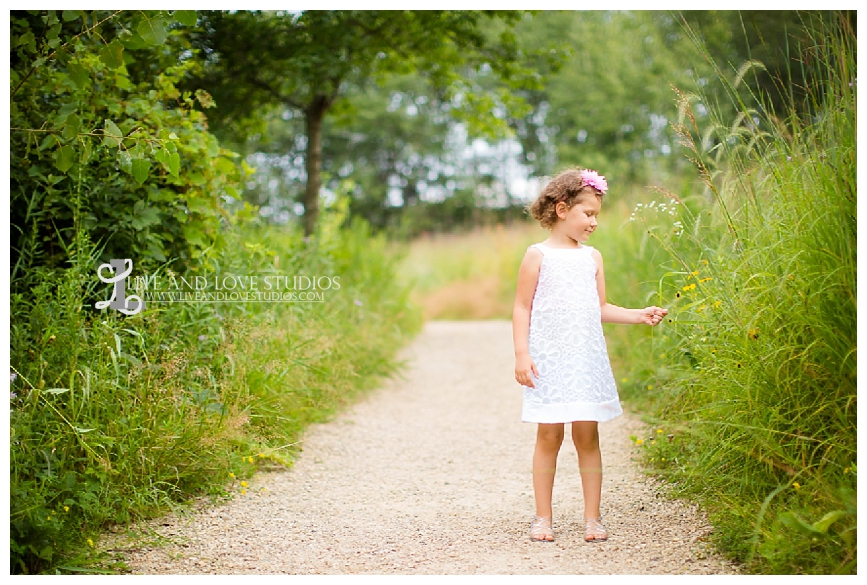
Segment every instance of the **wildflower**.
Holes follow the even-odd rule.
[[[714,302],[713,305],[714,308],[718,308],[722,305],[722,301],[717,300],[717,301]]]
[[[675,298],[679,299],[682,296],[680,292],[679,291],[675,293]]]
[[[696,287],[695,283],[684,286],[682,290],[685,291],[690,291],[695,289]]]
[[[229,472],[229,474],[228,474],[230,478],[234,479],[235,478],[235,474],[233,472]]]
[[[665,459],[664,457],[660,459],[662,460],[660,461],[663,461],[664,463]]]
[[[666,356],[665,352],[664,354],[663,352],[660,356],[661,359],[664,359]]]
[[[248,483],[245,481],[241,481],[240,484],[242,488],[244,488],[248,487]]]
[[[644,443],[643,439],[637,439],[635,443],[637,444],[635,445],[642,445]]]
[[[92,539],[90,538],[87,539],[87,544],[91,547],[95,546],[94,545],[94,543]]]
[[[844,468],[843,472],[844,474],[848,474],[850,472],[850,468],[848,467],[846,468]]]
[[[759,330],[755,328],[751,328],[748,332],[748,336],[752,339],[754,340],[758,338],[759,334]]]
[[[63,506],[64,511],[67,512],[69,511],[69,507],[67,506]]]
[[[661,434],[663,433],[663,429],[657,429],[657,434]]]
[[[713,277],[706,277],[699,280],[699,283],[702,283],[713,280]]]
[[[11,392],[10,390],[10,399],[14,399],[17,398],[17,394],[15,392]]]
[[[243,495],[247,495],[245,494],[247,493],[245,489],[243,489],[239,492]]]
[[[691,276],[697,276],[699,273],[699,271],[697,270],[692,272],[691,271]]]
[[[254,458],[251,456],[249,456],[248,459],[249,463],[253,463],[254,462]]]
[[[260,453],[257,455],[261,458],[264,458],[265,457],[264,453]]]
[[[798,490],[802,487],[801,486],[798,482],[795,482],[794,481],[793,486],[796,490]]]
[[[14,372],[11,372],[10,375],[10,382],[14,382],[16,380],[17,376],[18,375]]]
[[[358,299],[354,299],[354,304],[360,307],[363,306],[363,302],[362,301]]]
[[[653,385],[648,385],[647,388],[648,390],[652,390],[653,389]]]
[[[202,335],[204,334],[200,335],[199,334],[198,339],[199,341],[203,341],[207,339],[206,335]]]
[[[49,514],[46,518],[47,521],[50,521],[52,517]]]
[[[702,264],[707,265],[709,264],[709,261],[706,259],[701,260]]]
[[[625,377],[621,379],[622,384],[623,383],[625,383],[629,380]]]

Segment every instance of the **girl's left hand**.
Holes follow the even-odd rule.
[[[667,309],[654,306],[650,306],[640,310],[640,322],[652,326],[654,326],[661,322],[664,316],[668,313]]]

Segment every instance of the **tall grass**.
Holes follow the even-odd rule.
[[[76,231],[71,265],[62,272],[42,271],[39,287],[27,298],[20,295],[11,300],[11,443],[10,456],[11,572],[88,572],[98,567],[98,535],[106,526],[162,512],[195,495],[244,497],[241,480],[261,466],[291,464],[293,452],[300,448],[304,427],[323,419],[383,375],[395,371],[394,351],[420,327],[420,315],[408,302],[408,289],[395,282],[396,260],[362,223],[341,231],[342,209],[326,212],[320,233],[307,245],[297,232],[241,228],[225,233],[226,245],[213,256],[190,268],[190,275],[210,271],[235,274],[323,275],[340,278],[341,286],[322,303],[153,303],[138,315],[123,317],[114,311],[98,312],[88,305],[97,296],[96,260],[98,253],[81,229]]]
[[[671,308],[668,339],[659,339],[649,350],[658,361],[665,354],[650,395],[660,421],[672,432],[671,440],[646,441],[647,462],[676,485],[676,492],[699,498],[710,510],[721,546],[753,571],[767,573],[855,573],[856,569],[856,136],[855,35],[844,24],[815,24],[803,56],[810,68],[809,102],[782,119],[740,97],[735,81],[727,86],[740,114],[735,121],[720,120],[712,107],[704,123],[695,115],[695,102],[709,103],[704,95],[679,93],[681,140],[691,149],[706,190],[696,198],[679,197],[679,227],[643,210],[636,214],[646,234],[669,255],[661,269],[659,301]]]

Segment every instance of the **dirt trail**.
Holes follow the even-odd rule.
[[[304,435],[304,451],[292,470],[259,474],[251,481],[247,494],[221,506],[205,506],[188,517],[162,518],[147,525],[165,540],[160,546],[111,537],[107,543],[123,556],[134,573],[307,574],[393,573],[410,574],[651,574],[674,573],[733,574],[738,568],[708,551],[704,538],[712,529],[693,506],[665,500],[635,468],[629,435],[642,428],[638,420],[628,414],[600,425],[604,470],[602,509],[610,540],[590,545],[582,540],[583,504],[575,452],[568,435],[560,455],[554,494],[554,543],[529,542],[527,529],[534,510],[530,468],[536,425],[520,422],[521,392],[514,380],[510,322],[502,321],[474,322],[429,322],[420,336],[401,353],[409,361],[403,379],[394,379],[328,424],[314,426]]]

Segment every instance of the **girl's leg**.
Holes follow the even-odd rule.
[[[558,453],[564,437],[564,424],[560,423],[550,424],[539,423],[537,431],[537,436],[533,460],[533,483],[536,506],[536,515],[552,520],[552,493]]]
[[[576,421],[571,423],[573,441],[577,451],[585,505],[584,519],[595,519],[601,516],[600,509],[602,478],[602,463],[598,432],[598,423],[594,421]]]

